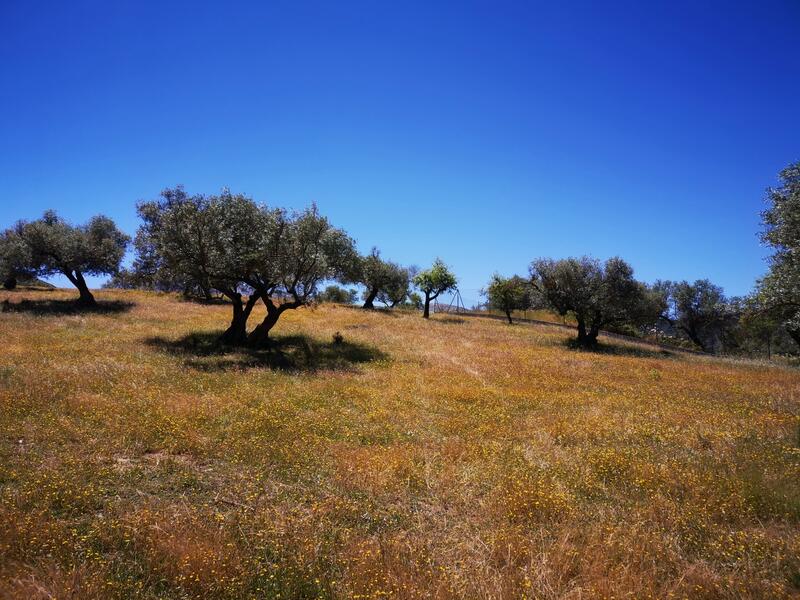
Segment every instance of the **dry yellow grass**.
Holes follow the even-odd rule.
[[[172,297],[134,292],[102,292],[98,299],[134,303],[120,312],[64,313],[56,301],[73,295],[60,291],[4,294],[16,303],[26,296],[33,302],[0,314],[0,598],[547,598],[775,598],[800,596],[800,372],[757,364],[662,353],[618,342],[606,353],[577,352],[566,347],[567,331],[540,326],[509,326],[494,320],[373,313],[333,306],[288,312],[277,326],[280,353],[217,354],[204,335],[225,325],[228,308],[181,302]],[[330,344],[336,330],[344,336],[344,345]]]

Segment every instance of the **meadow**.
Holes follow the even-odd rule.
[[[70,304],[74,291],[0,293],[8,301],[0,320],[0,599],[374,598],[800,598],[800,371],[783,366],[692,355],[603,338],[600,352],[577,351],[567,344],[571,333],[561,328],[443,315],[424,321],[417,312],[371,312],[335,305],[289,311],[280,319],[271,350],[224,352],[212,342],[229,318],[229,308],[143,292],[102,291],[99,310],[78,313]],[[263,317],[259,306],[251,325]]]

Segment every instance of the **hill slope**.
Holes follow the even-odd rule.
[[[396,597],[531,598],[657,597],[728,598],[797,597],[800,592],[800,372],[658,351],[615,341],[604,353],[577,352],[564,345],[569,333],[557,328],[438,316],[427,323],[416,314],[367,312],[334,306],[288,312],[276,328],[276,348],[268,353],[222,353],[212,345],[213,332],[225,326],[229,310],[141,292],[99,292],[103,310],[78,314],[62,302],[71,292],[0,294],[13,304],[0,318],[0,598],[233,598]],[[331,342],[338,330],[345,343]]]

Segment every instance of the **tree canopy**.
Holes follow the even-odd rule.
[[[388,305],[393,306],[404,300],[408,292],[410,278],[408,270],[393,262],[383,260],[380,256],[380,252],[377,248],[373,247],[370,253],[363,257],[358,262],[354,282],[359,283],[365,286],[363,308],[368,309],[374,308],[374,303],[376,299]]]
[[[487,298],[489,307],[503,311],[511,325],[513,310],[528,310],[532,304],[531,288],[530,281],[517,275],[507,278],[494,274],[489,284],[483,293]]]
[[[317,301],[321,303],[333,303],[353,305],[356,301],[358,296],[358,291],[355,289],[346,289],[338,285],[332,284],[326,286],[324,290],[317,295]]]
[[[33,276],[32,261],[30,251],[19,232],[19,227],[4,231],[0,237],[0,279],[6,289],[15,289],[18,279]]]
[[[767,190],[768,207],[762,214],[764,229],[761,235],[763,241],[773,249],[774,253],[770,259],[770,268],[768,274],[757,284],[761,303],[777,316],[796,343],[800,346],[800,161],[784,169],[780,174],[781,185]]]
[[[413,278],[413,283],[424,294],[424,301],[423,318],[429,318],[430,303],[434,300],[441,294],[454,289],[457,284],[457,279],[447,266],[441,259],[437,258],[429,269],[421,271]]]
[[[722,288],[703,278],[692,283],[685,281],[678,282],[658,281],[654,287],[663,293],[666,301],[666,307],[661,317],[668,322],[705,352],[715,352],[721,350],[732,330],[738,321],[739,311],[735,305],[727,299]]]
[[[314,205],[304,211],[290,214],[281,210],[273,211],[259,243],[250,254],[244,280],[261,298],[267,309],[266,317],[249,336],[249,341],[257,345],[267,341],[269,332],[284,311],[297,308],[306,304],[313,299],[321,282],[328,280],[346,278],[353,270],[353,266],[358,259],[354,242],[343,230],[334,228],[326,218],[320,215]]]
[[[399,266],[394,263],[390,263],[391,267],[390,272],[390,276],[384,287],[377,293],[377,299],[384,304],[392,308],[401,304],[409,297],[412,277],[414,272],[412,268]]]

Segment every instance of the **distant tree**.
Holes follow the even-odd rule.
[[[502,277],[498,274],[494,274],[489,284],[483,293],[487,298],[489,307],[503,311],[507,317],[509,324],[512,324],[512,313],[516,310],[529,310],[532,302],[530,281],[519,276],[515,275],[509,278]]]
[[[358,293],[356,289],[346,289],[337,285],[329,285],[318,295],[317,300],[322,303],[328,303],[351,304],[355,303]]]
[[[421,295],[416,292],[412,292],[408,294],[407,300],[402,303],[403,305],[417,310],[422,309],[423,305],[423,299]]]
[[[24,272],[41,278],[61,273],[80,291],[79,303],[88,306],[97,304],[85,280],[86,275],[113,274],[118,270],[130,238],[119,230],[111,219],[104,216],[94,216],[86,225],[74,226],[61,219],[54,211],[46,211],[42,218],[31,222],[19,221],[10,233],[6,232],[3,245],[12,248],[3,254],[14,256],[10,261],[23,260],[10,267],[16,273]]]
[[[378,300],[391,308],[393,308],[404,302],[410,293],[411,283],[412,278],[416,273],[416,269],[412,267],[403,267],[394,263],[390,263],[390,276],[384,287],[379,292],[377,296]]]
[[[576,319],[578,332],[577,341],[581,346],[592,347],[596,345],[600,329],[627,323],[640,323],[652,317],[649,313],[653,310],[652,298],[647,292],[647,287],[634,279],[632,268],[623,260],[617,257],[609,259],[603,264],[589,257],[558,260],[540,259],[533,261],[530,271],[533,283],[547,306],[562,316],[572,313]]]
[[[413,282],[416,287],[424,294],[424,303],[423,318],[429,318],[430,304],[435,299],[441,294],[456,288],[457,280],[455,276],[441,259],[437,258],[429,269],[420,272],[414,277]]]
[[[735,304],[727,299],[721,287],[713,284],[707,278],[690,284],[686,281],[678,282],[660,281],[655,284],[656,289],[661,290],[667,299],[667,308],[661,317],[670,324],[705,352],[716,352],[722,349],[738,321],[739,313]]]
[[[121,289],[125,290],[136,289],[141,289],[146,287],[138,279],[136,274],[130,269],[121,266],[117,273],[113,274],[109,280],[102,285],[103,289]]]
[[[787,332],[781,315],[762,305],[760,295],[755,294],[744,301],[741,305],[741,314],[736,331],[736,346],[743,352],[749,355],[765,354],[767,359],[771,359],[774,353],[788,353],[792,350],[796,350],[796,346]]]
[[[407,270],[395,263],[381,259],[379,250],[373,247],[372,252],[359,260],[356,280],[365,286],[363,309],[373,309],[376,299],[392,306],[403,300],[408,291],[409,283],[409,274]]]
[[[16,289],[19,279],[32,277],[33,273],[31,265],[32,260],[29,249],[16,227],[3,232],[0,236],[0,279],[2,279],[4,288],[10,290]]]
[[[248,342],[254,345],[262,345],[268,343],[270,330],[274,327],[283,312],[301,307],[313,299],[320,283],[326,280],[346,278],[353,273],[358,257],[353,240],[343,231],[335,228],[313,207],[290,215],[282,211],[274,212],[274,223],[261,229],[267,233],[262,236],[260,244],[254,249],[244,281],[259,295],[267,310],[267,315],[248,337]]]
[[[761,235],[763,241],[775,250],[770,259],[770,268],[768,273],[758,284],[759,302],[781,321],[785,329],[799,347],[800,345],[800,161],[789,166],[780,172],[781,186],[767,189],[768,208],[762,213],[764,229]]]

